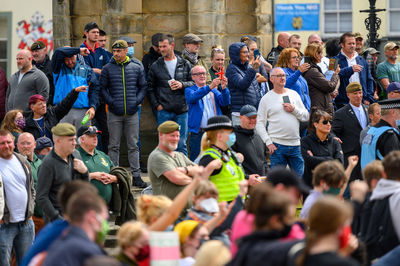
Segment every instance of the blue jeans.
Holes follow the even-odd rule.
[[[277,148],[274,153],[270,156],[271,164],[271,168],[275,167],[276,166],[282,166],[286,167],[288,164],[291,169],[297,173],[299,178],[303,177],[304,169],[304,161],[302,157],[301,152],[300,146],[288,146],[275,143],[273,143]]]
[[[188,112],[183,113],[178,115],[174,113],[163,110],[159,111],[158,111],[157,115],[158,125],[162,124],[164,122],[169,120],[174,121],[180,125],[180,139],[178,145],[177,151],[184,153],[187,157],[187,144],[186,144],[188,132]]]
[[[23,258],[28,251],[32,245],[34,238],[34,224],[32,219],[28,219],[28,223],[23,222],[15,223],[4,224],[0,224],[0,265],[3,266],[10,265],[11,255],[12,249],[14,249],[17,263],[18,266],[21,263]]]
[[[190,160],[194,162],[198,155],[199,155],[201,148],[201,141],[203,134],[204,133],[200,131],[199,133],[190,132],[189,140],[190,156]]]

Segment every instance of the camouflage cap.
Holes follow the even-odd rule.
[[[47,47],[46,46],[42,41],[37,41],[33,43],[30,48],[31,50],[32,51],[39,50]]]
[[[59,123],[51,129],[51,131],[54,135],[59,136],[75,136],[76,134],[76,127],[69,123]]]
[[[167,134],[171,133],[175,131],[179,131],[180,129],[180,125],[173,121],[166,121],[164,122],[158,126],[158,132],[165,134]]]
[[[357,91],[362,91],[362,87],[360,83],[356,82],[351,82],[346,88],[346,93],[353,93]]]
[[[124,40],[119,40],[115,41],[112,45],[112,48],[116,48],[119,49],[124,48],[128,48],[128,45],[126,41]]]

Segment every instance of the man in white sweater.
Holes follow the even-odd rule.
[[[299,177],[302,177],[304,170],[304,163],[300,149],[300,142],[299,127],[300,121],[307,121],[309,117],[309,113],[304,106],[300,97],[296,91],[285,88],[286,78],[284,71],[280,68],[274,68],[271,72],[270,79],[273,85],[273,90],[270,91],[261,99],[258,110],[256,130],[266,145],[270,154],[271,164],[271,168],[279,165],[284,167],[288,166],[297,173]],[[268,122],[268,128],[265,127]]]

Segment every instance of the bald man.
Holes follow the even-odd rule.
[[[330,73],[328,72],[329,68],[329,57],[328,59],[325,55],[321,58],[321,62],[317,64],[320,68],[322,72],[328,79],[329,81],[332,76],[332,72]],[[308,45],[313,44],[318,44],[323,46],[323,43],[319,35],[317,34],[311,34],[308,39]]]
[[[17,60],[18,71],[12,75],[9,81],[9,86],[6,95],[6,111],[17,109],[21,109],[24,111],[28,111],[29,109],[28,101],[30,97],[35,94],[40,94],[47,99],[49,94],[49,82],[45,74],[34,66],[32,66],[32,53],[28,50],[20,50],[17,54],[16,60]]]
[[[36,146],[36,142],[33,135],[27,132],[25,132],[20,135],[18,139],[17,146],[19,153],[25,156],[30,164],[31,168],[32,177],[34,182],[34,187],[36,190],[37,180],[37,172],[39,167],[42,162],[36,155],[34,152]],[[43,214],[39,207],[35,204],[33,219],[35,226],[35,234],[44,226]]]
[[[282,50],[289,47],[289,42],[290,34],[286,32],[283,32],[279,33],[277,41],[278,42],[278,46],[277,47],[273,47],[267,57],[267,62],[271,64],[273,67],[277,63],[279,56]]]

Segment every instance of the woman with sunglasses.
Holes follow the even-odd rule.
[[[341,146],[339,142],[331,133],[331,126],[332,116],[325,111],[320,110],[315,107],[312,107],[309,122],[308,135],[302,138],[301,143],[301,152],[305,163],[304,168],[303,181],[312,188],[312,172],[316,166],[325,161],[334,159],[338,160],[343,164],[344,159]]]
[[[330,80],[328,80],[322,72],[320,67],[316,64],[320,63],[323,56],[323,47],[319,44],[311,44],[306,47],[304,53],[305,57],[305,61],[307,61],[306,58],[309,57],[310,61],[310,68],[302,74],[306,81],[307,81],[311,100],[311,107],[315,106],[319,109],[324,110],[332,116],[334,111],[333,106],[332,99],[330,93],[334,92],[340,79],[338,75],[340,71],[340,67],[338,66],[335,71]]]

